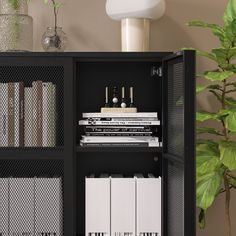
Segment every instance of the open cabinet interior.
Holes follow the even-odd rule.
[[[161,60],[154,61],[133,59],[127,60],[114,60],[80,61],[76,62],[76,107],[77,121],[81,119],[84,112],[100,112],[101,107],[104,107],[105,101],[105,86],[109,87],[109,101],[111,105],[112,97],[112,90],[114,86],[118,86],[119,98],[117,99],[121,100],[121,87],[125,87],[127,101],[129,98],[129,88],[134,87],[134,103],[139,112],[158,112],[158,120],[162,121],[162,77],[156,74],[153,74],[153,70],[156,70],[161,67]],[[158,177],[162,177],[162,161],[161,148],[153,152],[149,152],[148,148],[140,153],[138,149],[128,150],[124,147],[106,150],[107,148],[102,149],[98,152],[90,150],[83,150],[83,146],[77,154],[76,161],[77,210],[77,235],[85,235],[85,177],[95,173],[95,178],[103,174],[113,175],[114,174],[121,174],[126,177],[134,177],[135,174],[143,174],[146,178],[150,173]],[[83,127],[78,127],[76,140],[78,146],[84,132]],[[157,127],[157,136],[162,140],[162,125]]]

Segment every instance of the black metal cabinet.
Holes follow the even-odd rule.
[[[136,173],[142,173],[146,174],[151,172],[163,178],[163,236],[195,236],[195,161],[194,144],[195,96],[195,55],[193,51],[186,51],[175,54],[169,53],[121,53],[117,52],[101,53],[0,53],[0,83],[24,81],[25,85],[29,86],[33,80],[40,80],[54,82],[57,86],[57,146],[52,148],[0,148],[0,177],[11,176],[16,177],[53,176],[58,175],[63,176],[63,211],[64,219],[63,223],[64,235],[68,236],[85,235],[85,194],[84,177],[91,173],[99,174],[104,173],[123,173],[129,175]],[[112,148],[84,148],[79,146],[79,141],[83,132],[78,126],[78,121],[82,116],[83,112],[97,112],[104,103],[104,86],[116,86],[133,86],[135,93],[135,104],[141,112],[158,112],[162,124],[158,132],[163,142],[163,148]]]

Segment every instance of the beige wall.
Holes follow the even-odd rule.
[[[175,51],[179,50],[183,47],[191,46],[207,50],[213,47],[217,47],[217,40],[211,34],[204,30],[198,29],[191,29],[185,26],[185,22],[191,19],[202,19],[210,22],[221,23],[221,17],[227,0],[167,0],[167,11],[165,17],[158,21],[152,23],[151,27],[152,31],[151,36],[151,51]],[[59,23],[63,28],[69,38],[68,51],[120,51],[120,24],[109,19],[105,13],[105,0],[62,0],[65,4],[60,13]],[[34,19],[34,33],[35,51],[42,51],[40,43],[41,37],[46,27],[52,25],[53,21],[52,12],[48,7],[43,5],[43,0],[33,0],[30,6],[30,13]],[[222,216],[224,213],[224,199],[220,197],[209,211],[207,217],[207,227],[205,231],[198,231],[198,236],[221,236],[225,235],[224,230],[224,220]],[[215,101],[211,99],[207,95],[203,95],[198,101],[198,105],[207,109],[213,109]],[[231,210],[233,226],[233,235],[236,235],[236,226],[234,223],[236,220],[236,193],[233,193],[232,200]],[[198,59],[198,72],[213,67],[206,60]]]

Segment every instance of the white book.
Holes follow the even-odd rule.
[[[86,236],[93,236],[97,235],[110,236],[110,178],[85,178],[85,189],[86,187],[85,196],[85,210],[86,208],[85,218]]]
[[[96,112],[98,113],[83,113],[82,116],[84,118],[116,118],[124,117],[125,118],[132,118],[130,117],[137,118],[135,117],[143,118],[147,117],[148,118],[156,118],[158,117],[158,113],[154,112],[147,112],[129,113],[100,113]]]
[[[35,178],[35,218],[34,223],[35,221],[35,235],[50,235],[63,236],[63,203],[62,182],[62,178]]]
[[[84,147],[160,147],[160,143],[156,142],[155,143],[153,142],[122,142],[116,143],[118,142],[108,143],[102,143],[96,142],[92,143],[88,143],[81,141],[80,140],[80,145]]]
[[[48,147],[52,145],[51,142],[51,120],[49,120],[53,117],[51,117],[52,107],[52,100],[51,102],[52,96],[52,83],[42,83],[42,89],[43,93],[42,100],[42,128],[43,134],[42,132],[43,143],[43,147]]]
[[[19,147],[20,145],[20,113],[20,84],[18,83],[14,83],[14,145],[15,147]]]
[[[111,236],[135,236],[135,220],[136,216],[135,197],[135,179],[133,178],[111,178]]]
[[[27,147],[32,147],[33,145],[33,141],[32,143],[33,137],[33,99],[32,94],[33,96],[32,87],[25,87],[24,90],[24,102],[25,106],[24,113],[24,145]]]
[[[2,87],[1,98],[2,103],[1,104],[1,111],[0,115],[1,123],[1,146],[6,147],[8,146],[8,85],[7,83],[3,83],[1,87]]]
[[[9,178],[9,236],[22,235],[34,236],[34,178]]]
[[[80,120],[79,123],[79,125],[93,125],[91,126],[98,125],[118,125],[116,126],[125,125],[132,125],[149,126],[156,126],[160,125],[160,121],[159,120],[153,121],[147,121],[149,120],[141,121],[103,121],[91,120],[93,121],[87,120]]]
[[[38,105],[37,92],[37,81],[33,81],[35,82],[32,82],[32,93],[31,97],[32,103],[32,118],[31,116],[32,121],[32,125],[31,130],[32,133],[31,138],[32,136],[31,146],[35,147],[36,145],[37,147],[37,119],[38,121],[37,112]]]
[[[91,143],[96,142],[110,143],[115,142],[157,142],[159,141],[158,137],[140,136],[133,136],[135,137],[127,136],[82,136],[82,139],[83,141],[88,143],[91,142]]]
[[[8,217],[9,219],[8,210],[8,201],[9,197],[8,184],[8,178],[0,178],[0,235],[3,236],[8,236]]]
[[[142,236],[150,235],[153,236],[161,236],[162,228],[161,226],[162,222],[162,213],[161,208],[162,210],[161,197],[162,193],[161,182],[161,178],[149,177],[151,178],[143,178],[137,177],[136,180],[137,206],[137,235]]]

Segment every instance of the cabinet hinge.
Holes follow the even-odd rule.
[[[160,67],[154,66],[151,68],[151,77],[158,77],[156,78],[162,77],[162,67],[158,66]]]

